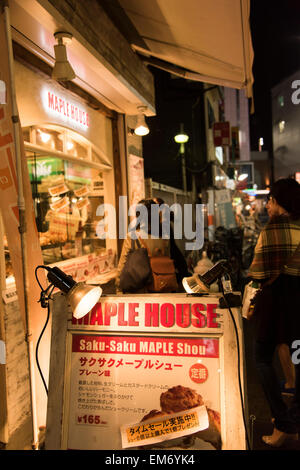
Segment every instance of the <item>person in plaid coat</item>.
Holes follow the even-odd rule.
[[[287,178],[276,181],[271,188],[267,207],[270,220],[262,231],[257,242],[252,263],[249,270],[250,277],[261,282],[264,294],[261,298],[258,312],[253,319],[255,327],[255,359],[259,377],[273,416],[274,428],[272,436],[262,436],[264,443],[272,446],[279,447],[288,439],[298,439],[297,432],[300,428],[300,363],[300,357],[295,362],[296,387],[293,405],[289,410],[282,398],[280,387],[277,376],[272,364],[274,353],[277,346],[281,344],[288,345],[292,354],[298,339],[300,347],[300,194],[300,185],[293,179]],[[295,354],[291,357],[298,358]]]

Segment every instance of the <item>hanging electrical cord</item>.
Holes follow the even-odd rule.
[[[51,300],[51,295],[55,287],[53,284],[49,284],[49,285],[45,290],[42,286],[38,278],[37,271],[42,268],[48,270],[46,266],[37,266],[35,270],[35,275],[36,279],[41,291],[39,302],[41,303],[42,308],[47,308],[47,316],[46,321],[37,342],[36,349],[36,354],[35,354],[37,366],[47,395],[48,395],[48,390],[47,385],[42,372],[39,362],[38,353],[40,342],[49,322],[50,314],[50,309],[49,300]]]
[[[242,388],[240,370],[240,352],[239,337],[236,323],[232,311],[228,302],[227,301],[222,282],[220,282],[221,291],[222,293],[225,304],[230,314],[234,327],[236,338],[237,343],[238,363],[238,374],[239,390],[242,409],[242,413],[244,426],[245,430],[246,440],[249,450],[253,450],[250,444],[249,434],[248,432],[247,421],[245,415],[245,408],[244,404]]]
[[[38,355],[38,351],[40,342],[48,324],[50,316],[50,307],[48,303],[47,310],[47,318],[44,326],[38,340],[36,348],[36,361],[39,372],[45,389],[47,396],[48,394],[48,390],[47,385],[44,378],[39,362]]]

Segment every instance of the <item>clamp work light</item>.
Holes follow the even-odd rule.
[[[42,308],[47,308],[48,312],[47,318],[37,343],[36,350],[36,362],[47,394],[49,393],[39,364],[38,355],[38,349],[43,334],[47,326],[50,316],[49,300],[51,300],[51,295],[54,289],[58,288],[61,292],[65,294],[73,312],[73,316],[78,320],[90,312],[101,296],[102,290],[100,286],[89,286],[81,282],[77,283],[71,276],[65,273],[57,267],[51,267],[43,265],[38,265],[35,270],[35,276],[41,290],[39,302],[41,303]],[[47,277],[49,284],[46,289],[43,288],[38,278],[37,273],[39,269],[43,269],[47,271]]]

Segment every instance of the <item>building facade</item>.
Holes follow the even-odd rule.
[[[272,100],[273,156],[274,154],[273,167],[275,180],[281,177],[295,176],[296,173],[300,171],[300,158],[299,154],[300,142],[300,132],[299,128],[300,116],[300,70],[275,86],[271,90]]]

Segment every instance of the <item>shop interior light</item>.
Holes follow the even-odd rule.
[[[246,173],[244,173],[240,175],[239,174],[238,179],[240,181],[244,181],[248,176],[248,174]]]
[[[67,58],[66,44],[70,43],[72,39],[72,34],[65,32],[55,32],[54,36],[58,43],[58,44],[54,46],[55,60],[55,64],[52,73],[52,78],[59,81],[69,81],[74,79],[76,75]]]
[[[144,113],[146,109],[146,107],[144,106],[139,106],[138,109],[139,113],[137,118],[137,122],[134,131],[134,133],[139,136],[144,136],[148,134],[149,134],[149,128],[145,120],[145,116]]]
[[[73,149],[74,147],[74,143],[69,141],[68,141],[66,145],[67,145],[67,150],[69,151]]]
[[[77,319],[79,319],[86,315],[94,306],[98,301],[102,293],[102,289],[98,286],[89,286],[81,282],[77,283],[72,277],[66,274],[56,266],[51,268],[43,265],[44,266],[37,266],[35,272],[37,281],[41,289],[40,301],[43,308],[47,308],[54,288],[56,287],[65,294],[73,312],[73,316]],[[41,268],[47,270],[47,277],[50,283],[46,289],[43,289],[37,277],[37,270]]]
[[[40,131],[40,137],[43,143],[48,143],[51,138],[51,135],[42,131]]]

